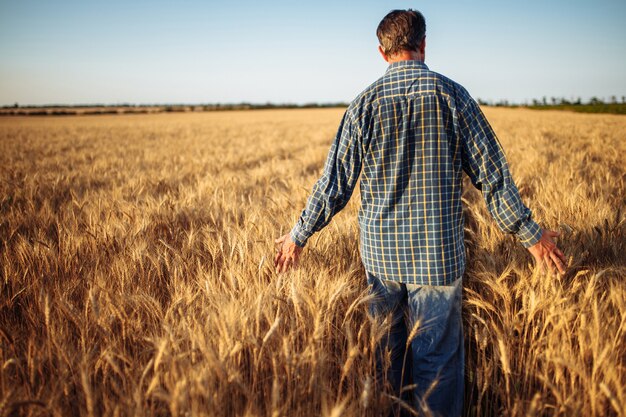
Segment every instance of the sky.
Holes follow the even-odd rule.
[[[464,85],[475,98],[496,101],[529,102],[534,98],[549,97],[622,99],[626,92],[626,0],[465,1],[358,1],[324,0],[308,1],[180,1],[0,0],[0,105],[90,104],[261,103],[289,103],[293,104],[347,102],[383,74],[387,66],[377,51],[376,27],[384,15],[392,9],[412,8],[423,12],[427,25],[426,63],[430,69],[443,74]]]

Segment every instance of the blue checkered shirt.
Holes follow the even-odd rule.
[[[481,190],[489,211],[502,231],[515,234],[526,248],[540,240],[542,229],[531,219],[531,212],[523,203],[510,174],[504,154],[495,134],[477,104],[462,86],[431,70],[421,61],[402,61],[391,64],[384,75],[361,93],[350,105],[344,115],[328,155],[322,175],[314,186],[305,208],[290,234],[296,245],[304,246],[311,235],[323,228],[348,202],[360,175],[361,204],[359,215],[361,257],[366,271],[379,278],[413,284],[448,285],[465,272],[464,226],[461,197],[463,172],[467,173],[475,187]]]

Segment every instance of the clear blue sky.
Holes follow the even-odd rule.
[[[375,30],[381,18],[392,9],[409,7],[422,11],[427,20],[427,65],[464,85],[474,97],[495,100],[506,99],[520,102],[541,97],[621,97],[626,95],[626,0],[568,0],[511,2],[495,1],[427,1],[405,2],[320,0],[309,2],[283,1],[136,1],[0,0],[0,104],[177,103],[254,102],[298,103],[349,101],[384,72],[386,65],[378,55]]]

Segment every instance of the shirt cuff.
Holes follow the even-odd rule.
[[[534,221],[529,219],[523,223],[519,230],[516,234],[522,245],[526,248],[528,248],[536,244],[540,239],[542,235],[543,231],[541,227]]]
[[[290,233],[291,238],[297,246],[301,247],[305,246],[307,241],[310,236],[304,231],[300,225],[300,220],[293,228]]]

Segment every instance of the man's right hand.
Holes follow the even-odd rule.
[[[544,229],[541,237],[539,241],[528,249],[533,256],[536,262],[536,266],[543,268],[547,267],[550,272],[554,272],[555,268],[563,275],[566,271],[566,267],[567,261],[563,253],[556,245],[553,238],[560,236],[559,232],[547,230]]]
[[[279,245],[279,248],[274,260],[275,264],[276,272],[279,273],[285,272],[294,266],[297,266],[299,258],[303,248],[296,245],[294,241],[291,238],[289,233],[275,240],[275,244]]]

